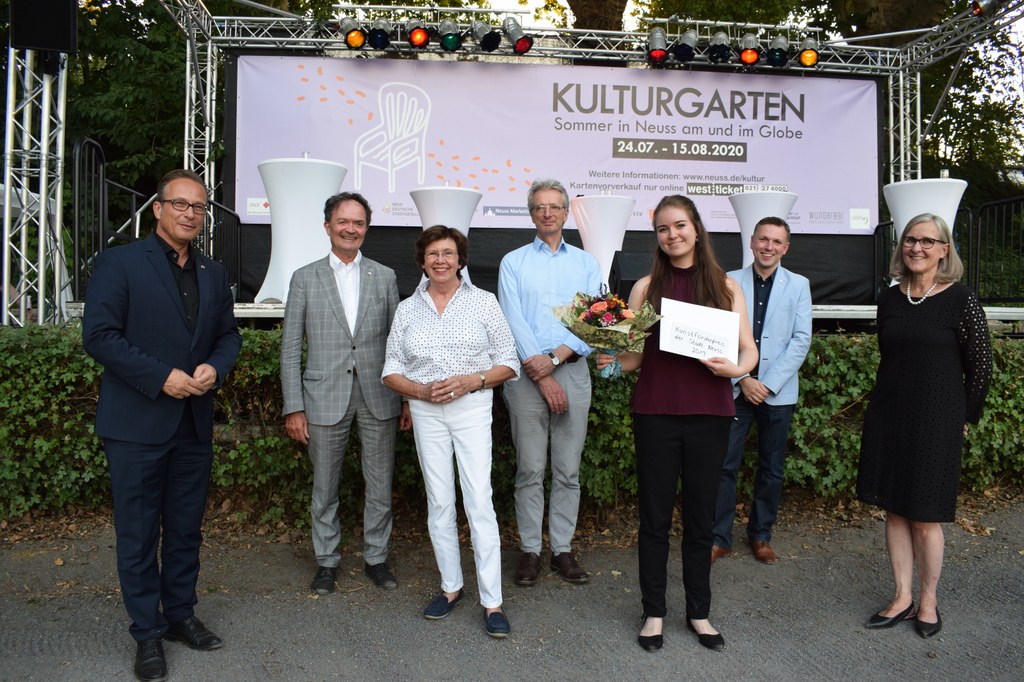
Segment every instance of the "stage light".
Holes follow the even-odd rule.
[[[696,54],[696,49],[698,42],[698,35],[697,31],[693,29],[689,29],[682,34],[677,43],[673,46],[672,51],[675,58],[682,63],[687,63],[693,60]]]
[[[759,43],[757,36],[751,33],[747,33],[742,38],[740,42],[740,61],[747,66],[752,66],[757,64],[760,60],[761,55]]]
[[[423,22],[417,19],[410,19],[406,25],[406,30],[407,40],[410,46],[418,48],[426,47],[429,43],[430,39],[429,33]]]
[[[812,37],[808,37],[803,39],[800,46],[800,51],[798,59],[800,64],[805,67],[812,67],[817,65],[819,59],[818,44],[817,40]]]
[[[721,63],[728,63],[731,59],[732,51],[729,45],[729,39],[727,34],[723,31],[719,31],[712,36],[707,52],[708,60],[712,63],[716,64]]]
[[[648,61],[653,65],[661,65],[668,59],[667,38],[664,29],[656,27],[649,31],[647,53]]]
[[[508,16],[503,23],[503,30],[507,38],[513,47],[513,52],[518,55],[522,55],[527,53],[532,48],[534,40],[532,36],[525,34],[518,21],[514,17]]]
[[[501,33],[484,22],[476,21],[471,26],[470,32],[480,48],[486,52],[492,52],[500,46],[501,40]]]
[[[976,17],[980,17],[988,14],[999,6],[1005,4],[1005,0],[976,0],[971,3],[971,14]]]
[[[367,37],[365,32],[354,19],[350,18],[341,19],[340,27],[340,31],[344,38],[346,46],[350,49],[360,49],[364,46]]]
[[[443,49],[450,52],[460,49],[462,45],[462,35],[457,24],[453,20],[447,19],[441,22],[438,28],[440,36],[440,44]]]
[[[376,50],[385,50],[390,44],[390,36],[392,27],[390,23],[382,19],[378,19],[373,22],[368,33],[368,42],[371,47]]]
[[[789,50],[789,39],[781,35],[774,38],[771,43],[767,56],[767,64],[773,67],[784,67],[788,62],[790,57]]]

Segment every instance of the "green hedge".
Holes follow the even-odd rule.
[[[68,505],[91,507],[108,503],[109,491],[105,460],[93,425],[100,368],[81,350],[80,329],[73,327],[0,328],[0,459],[0,519],[20,516],[32,510],[53,511]],[[312,475],[305,452],[283,434],[278,376],[279,331],[243,330],[244,345],[236,368],[219,394],[212,496],[216,500],[231,499],[239,520],[262,521],[293,520],[304,524]],[[787,484],[800,486],[826,497],[850,496],[855,485],[861,422],[877,364],[877,341],[870,335],[816,336],[801,375],[801,404],[794,415],[786,474]],[[996,338],[994,380],[982,422],[970,431],[964,455],[964,487],[979,489],[999,483],[1024,481],[1024,386],[1024,342]],[[611,506],[631,500],[636,491],[629,400],[634,377],[609,380],[596,378],[581,480],[586,503]],[[493,480],[496,506],[503,519],[512,517],[515,455],[510,442],[507,414],[500,399],[495,401]],[[394,494],[420,504],[424,498],[411,432],[399,434]],[[342,498],[349,514],[356,510],[361,492],[357,443],[353,444],[346,462]],[[750,492],[750,466],[744,467],[740,486]]]

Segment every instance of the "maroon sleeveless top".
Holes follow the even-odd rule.
[[[735,416],[735,406],[731,381],[727,378],[714,376],[701,362],[696,359],[660,350],[660,321],[650,329],[651,334],[646,341],[638,380],[634,392],[631,405],[634,413],[657,415],[698,415]],[[693,304],[695,266],[684,269],[671,267],[672,281],[668,298]]]

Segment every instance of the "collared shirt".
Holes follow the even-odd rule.
[[[777,270],[777,267],[767,279],[762,278],[756,271],[752,269],[753,279],[753,289],[754,295],[752,328],[753,336],[759,352],[759,358],[758,365],[749,373],[753,377],[757,377],[760,361],[760,345],[769,299]]]
[[[440,315],[427,289],[429,282],[425,282],[408,298],[398,305],[388,338],[382,378],[392,374],[399,374],[414,382],[425,384],[459,375],[482,373],[499,364],[511,368],[518,378],[520,368],[511,331],[493,294],[463,281]]]
[[[358,305],[360,290],[360,267],[362,256],[359,251],[351,263],[345,264],[332,251],[329,256],[329,261],[334,274],[336,284],[342,303],[348,324],[350,333],[354,336],[358,312]]]
[[[189,257],[184,267],[178,265],[179,253],[157,234],[153,234],[167,256],[170,270],[181,298],[185,313],[186,321],[190,331],[194,332],[199,309],[199,294],[197,278],[195,267],[195,252],[190,243],[188,247]]]
[[[524,360],[536,355],[549,352],[564,344],[581,356],[589,355],[592,349],[558,322],[552,311],[552,307],[570,304],[576,293],[599,294],[602,282],[600,265],[594,256],[562,240],[554,252],[536,236],[533,242],[511,252],[502,259],[499,272],[498,298],[513,334],[519,357]]]

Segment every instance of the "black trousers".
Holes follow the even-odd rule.
[[[132,623],[128,631],[138,641],[161,638],[169,624],[190,617],[197,602],[196,585],[199,572],[199,553],[202,540],[201,530],[213,457],[212,444],[198,440],[191,410],[187,407],[174,437],[164,444],[150,445],[105,439],[104,445],[109,467],[114,501],[117,565],[124,604]]]
[[[708,618],[711,600],[710,579],[712,535],[719,481],[728,445],[732,417],[701,415],[633,415],[637,459],[639,524],[638,550],[640,583],[644,616],[663,617],[667,614],[666,595],[669,536],[678,485],[682,480],[681,504],[684,529],[682,544],[683,572],[687,618],[698,620]]]

